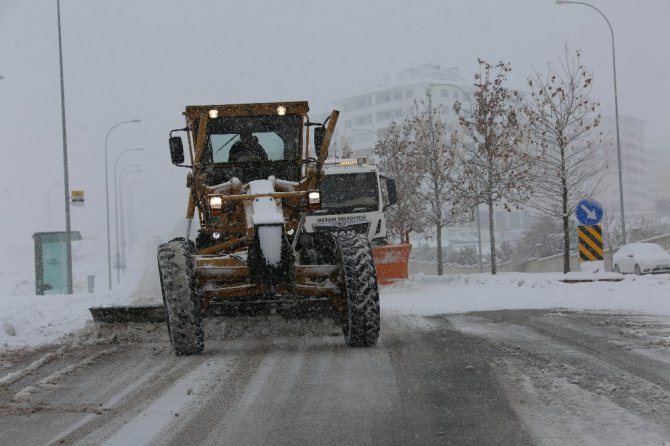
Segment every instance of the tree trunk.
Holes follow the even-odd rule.
[[[436,229],[437,230],[436,234],[437,246],[437,275],[443,275],[442,252],[442,228],[439,222]]]
[[[564,269],[564,273],[570,272],[570,244],[569,221],[569,217],[565,214],[563,218],[564,240],[564,266],[563,264]]]
[[[564,243],[564,258],[563,260],[564,274],[570,272],[570,246],[569,227],[568,204],[568,191],[566,175],[565,154],[565,150],[563,146],[561,146],[561,170],[562,192],[563,227]]]
[[[495,235],[493,211],[494,209],[493,201],[491,199],[488,204],[489,210],[489,225],[490,239],[491,261],[491,272],[493,275],[497,274],[496,261]]]

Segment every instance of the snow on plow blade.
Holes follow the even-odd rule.
[[[94,321],[98,322],[113,323],[136,322],[153,323],[166,321],[166,314],[164,305],[151,305],[149,306],[127,306],[105,307],[91,307],[89,309]]]
[[[377,276],[378,282],[383,285],[392,284],[394,281],[408,278],[408,266],[409,256],[411,248],[411,244],[402,244],[398,245],[387,245],[373,246],[372,250]]]

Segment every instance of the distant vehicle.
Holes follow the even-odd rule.
[[[670,273],[670,254],[664,250],[661,246],[653,243],[633,243],[622,246],[613,256],[613,271],[622,273],[649,274]]]

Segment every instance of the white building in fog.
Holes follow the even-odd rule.
[[[334,101],[335,108],[341,111],[335,136],[336,150],[340,152],[346,144],[352,149],[354,157],[371,157],[377,140],[384,137],[392,121],[401,122],[405,116],[412,113],[415,107],[415,101],[425,100],[430,93],[434,107],[441,106],[446,120],[455,123],[457,118],[452,109],[454,102],[458,100],[462,103],[465,110],[469,110],[469,102],[473,87],[461,77],[458,67],[444,69],[433,63],[404,70],[396,75],[391,82],[388,76],[383,85],[371,90]]]
[[[656,218],[668,223],[670,223],[670,137],[647,152],[650,162],[653,181],[651,186],[655,202]]]
[[[655,219],[655,203],[656,199],[655,186],[656,182],[654,164],[649,158],[645,141],[645,122],[632,116],[619,115],[620,139],[623,173],[624,206],[627,224],[634,224],[643,218],[648,219]],[[620,194],[618,173],[619,171],[617,153],[615,120],[613,115],[603,116],[602,128],[612,144],[605,147],[607,156],[606,186],[599,200],[610,214],[615,215],[618,221],[620,217]]]

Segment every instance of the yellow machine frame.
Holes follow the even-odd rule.
[[[204,184],[201,173],[207,133],[207,125],[211,114],[220,116],[271,116],[277,114],[278,107],[283,107],[286,115],[301,115],[304,122],[308,122],[307,113],[309,109],[307,102],[267,103],[197,106],[187,106],[184,114],[187,123],[189,153],[192,164],[192,172],[187,175],[187,186],[190,190],[186,215],[188,219],[193,220],[197,207],[201,223],[205,221],[203,213],[207,204],[207,197],[213,194],[221,196],[222,203],[241,202],[243,206],[236,206],[233,215],[219,214],[222,223],[208,228],[223,234],[221,243],[198,250],[194,257],[195,273],[203,310],[207,309],[212,298],[225,299],[261,297],[270,293],[292,295],[300,297],[329,298],[336,307],[340,307],[341,288],[337,285],[339,268],[334,265],[294,265],[295,282],[271,289],[266,285],[251,282],[249,266],[242,260],[229,254],[243,250],[254,236],[254,227],[249,216],[250,207],[253,200],[259,197],[270,196],[287,204],[283,209],[285,223],[284,230],[293,233],[299,230],[300,218],[304,212],[297,211],[301,204],[307,202],[307,194],[317,188],[322,167],[328,155],[328,150],[339,115],[339,111],[333,111],[330,116],[316,166],[306,166],[304,175],[297,185],[283,190],[281,184],[275,184],[275,193],[257,194],[244,193],[242,181],[233,182],[223,190]],[[309,147],[309,126],[305,126],[301,136],[303,143],[302,160],[307,159]],[[192,129],[197,129],[197,134],[193,135]]]

